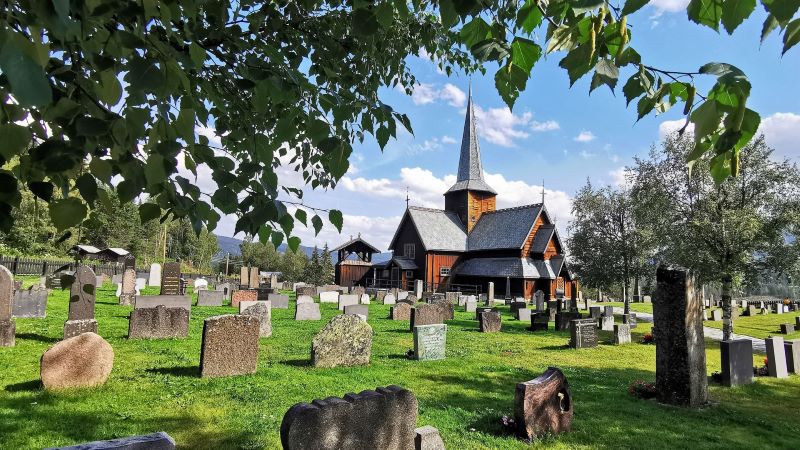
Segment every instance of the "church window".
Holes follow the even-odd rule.
[[[405,244],[404,245],[404,255],[409,258],[415,258],[415,244],[411,243],[407,243]]]
[[[450,272],[451,268],[449,267],[440,267],[440,276],[444,277],[450,275]]]

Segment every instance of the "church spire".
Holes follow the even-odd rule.
[[[457,182],[447,192],[452,192],[464,190],[481,191],[496,194],[496,192],[484,181],[479,143],[476,128],[475,116],[472,97],[471,83],[470,81],[469,94],[463,132],[457,176]]]

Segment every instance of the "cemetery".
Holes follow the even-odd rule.
[[[550,314],[533,311],[536,304],[479,306],[478,313],[457,307],[451,315],[443,304],[372,302],[339,307],[340,302],[321,303],[318,294],[297,305],[295,291],[280,290],[290,303],[287,309],[270,308],[271,301],[242,301],[234,308],[228,299],[220,306],[197,304],[203,292],[188,291],[189,305],[177,305],[156,286],[144,286],[140,295],[159,306],[138,308],[121,304],[112,282],[97,287],[95,301],[79,292],[82,303],[70,304],[70,290],[50,290],[45,317],[14,317],[16,342],[0,351],[0,364],[18,369],[1,371],[0,380],[7,406],[2,429],[5,442],[14,448],[54,447],[98,440],[165,432],[178,448],[303,448],[310,435],[300,431],[313,426],[322,437],[331,423],[314,424],[315,413],[297,405],[312,404],[325,409],[329,397],[342,398],[353,405],[341,426],[361,431],[346,421],[393,420],[385,414],[401,414],[406,428],[373,426],[370,435],[352,435],[352,442],[406,442],[443,442],[446,448],[527,448],[531,439],[543,446],[640,446],[643,440],[656,439],[664,448],[689,445],[700,449],[727,441],[756,446],[789,447],[797,440],[793,427],[800,419],[798,409],[783,399],[800,396],[800,377],[789,372],[800,358],[800,346],[768,339],[766,353],[784,357],[768,368],[769,375],[753,377],[752,369],[765,356],[752,352],[732,375],[749,374],[750,380],[704,381],[742,351],[721,350],[717,341],[693,342],[677,334],[668,354],[658,356],[656,346],[639,343],[654,324],[645,321],[632,329],[615,313],[613,330],[607,330],[586,310],[577,310],[566,330],[556,330],[554,321],[533,332],[530,326]],[[373,392],[409,396],[394,409],[379,413],[364,404]],[[629,395],[629,387],[640,380],[656,381],[662,399],[644,400]],[[94,319],[97,329],[63,340],[64,322]],[[670,358],[671,369],[662,373],[657,368],[661,356]],[[352,307],[368,308],[366,317],[346,312]],[[299,310],[314,305],[320,319]],[[33,287],[39,280],[23,279],[23,288]],[[524,420],[511,427],[504,423],[509,417]],[[757,425],[766,421],[777,426],[769,431]],[[712,431],[720,436],[712,444],[705,436]],[[521,321],[520,310],[533,312]],[[800,317],[797,311],[783,316]],[[410,330],[412,319],[420,322]]]
[[[0,450],[191,450],[800,449],[800,114],[797,89],[800,0],[706,1],[433,0],[309,1],[58,1],[4,2],[0,35]]]

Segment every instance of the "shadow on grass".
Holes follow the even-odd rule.
[[[10,392],[16,392],[37,391],[41,389],[41,379],[30,380],[30,381],[12,384],[6,386],[5,391]]]
[[[45,336],[33,333],[19,333],[15,335],[17,339],[21,339],[30,340],[47,343],[54,343],[59,341],[61,339],[47,336]]]
[[[176,367],[148,368],[145,371],[149,373],[153,373],[160,374],[176,376],[181,377],[187,377],[198,378],[200,375],[200,370],[199,366],[178,366]]]
[[[282,361],[281,363],[289,366],[298,367],[310,367],[311,363],[310,359],[292,359],[294,360],[290,360]]]

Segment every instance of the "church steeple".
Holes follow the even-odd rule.
[[[496,191],[484,181],[480,150],[477,134],[471,87],[470,83],[469,94],[459,159],[459,163],[456,183],[445,193],[445,209],[457,213],[469,233],[483,213],[496,210]]]
[[[483,174],[480,150],[476,128],[475,117],[472,98],[471,84],[469,94],[462,138],[458,170],[456,183],[447,191],[447,193],[466,190],[486,192],[496,194],[496,191],[489,186],[483,179]]]

